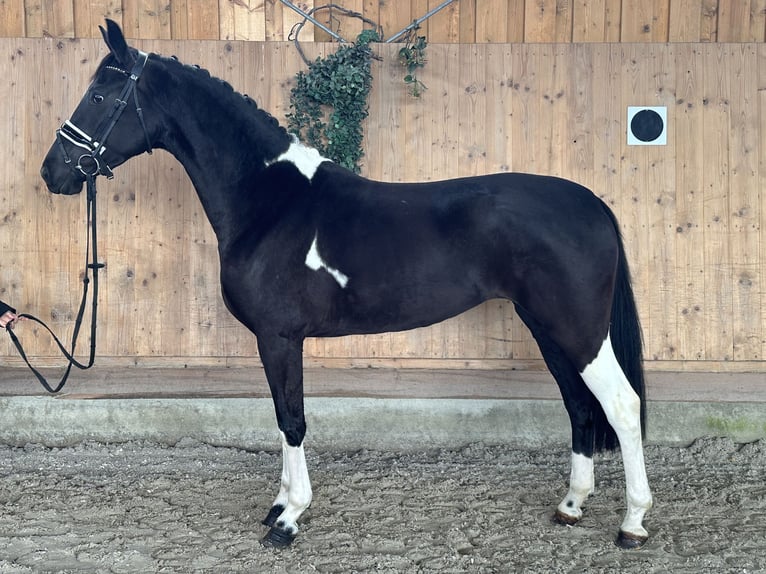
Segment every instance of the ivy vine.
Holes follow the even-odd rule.
[[[319,58],[309,64],[308,71],[299,72],[291,92],[291,111],[287,114],[288,128],[301,139],[335,162],[358,173],[360,169],[360,161],[363,156],[363,123],[369,114],[368,97],[372,84],[371,61],[374,56],[370,46],[371,42],[381,40],[376,30],[364,30],[353,45],[343,45],[334,53],[323,59]]]
[[[318,58],[312,62],[306,59],[297,38],[306,21],[296,24],[291,34],[297,49],[309,68],[297,74],[290,95],[290,111],[287,115],[288,129],[327,158],[355,172],[360,172],[360,162],[363,156],[363,122],[369,115],[368,98],[372,85],[371,63],[375,56],[370,46],[371,42],[381,42],[383,35],[382,28],[360,14],[334,4],[329,4],[308,10],[309,16],[320,10],[329,10],[330,19],[334,20],[333,13],[360,19],[374,28],[364,30],[353,44],[344,44],[334,53],[324,58]],[[407,33],[405,45],[399,52],[399,61],[407,70],[404,81],[413,96],[419,97],[426,87],[417,77],[417,71],[425,65],[426,37],[416,35],[418,27],[414,25]]]
[[[417,36],[416,31],[420,28],[416,26],[409,31],[405,42],[405,46],[399,50],[399,59],[401,64],[405,67],[407,74],[404,78],[404,82],[408,85],[410,94],[418,98],[426,88],[425,84],[417,78],[417,74],[418,70],[424,67],[426,61],[425,56],[425,51],[427,46],[427,42],[425,36]]]

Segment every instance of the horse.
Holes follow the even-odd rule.
[[[625,471],[627,510],[614,543],[623,548],[640,548],[649,537],[642,521],[652,502],[643,455],[645,409],[641,331],[627,260],[616,216],[592,191],[574,182],[541,174],[505,173],[419,183],[388,183],[370,180],[341,167],[299,141],[251,99],[200,68],[129,46],[117,24],[110,20],[100,30],[109,50],[72,116],[61,125],[40,170],[49,192],[72,196],[100,175],[111,177],[112,170],[138,154],[164,148],[184,166],[217,237],[222,295],[228,310],[254,334],[271,393],[282,445],[283,465],[278,493],[263,523],[269,528],[261,543],[277,547],[290,545],[297,537],[299,519],[313,498],[305,456],[302,348],[305,338],[401,331],[437,323],[495,297],[510,300],[536,341],[546,364],[558,384],[571,424],[571,472],[568,492],[555,511],[554,519],[570,526],[582,518],[584,502],[594,490],[593,453],[620,447]]]

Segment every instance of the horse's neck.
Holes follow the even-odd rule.
[[[259,176],[271,160],[277,157],[289,147],[290,137],[253,104],[248,103],[237,94],[229,93],[215,81],[202,78],[183,92],[184,96],[166,107],[166,133],[159,145],[167,150],[183,165],[193,184],[220,244],[230,241],[240,227],[238,223],[257,209],[259,201],[269,201],[259,195]],[[197,111],[193,99],[199,90],[206,90],[204,96],[221,103],[220,108],[213,113],[202,114]]]

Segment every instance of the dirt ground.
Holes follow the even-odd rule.
[[[704,439],[688,447],[652,446],[647,448],[648,471],[656,502],[645,523],[652,536],[643,550],[621,551],[612,544],[624,510],[624,480],[620,458],[613,453],[596,459],[597,489],[580,524],[572,528],[551,523],[550,516],[566,489],[569,460],[568,452],[474,445],[461,449],[403,453],[376,451],[343,452],[307,450],[316,498],[302,520],[302,531],[291,549],[271,550],[258,544],[266,529],[260,525],[276,492],[281,463],[277,452],[250,452],[187,441],[171,446],[150,443],[88,444],[57,450],[29,444],[24,448],[0,446],[0,573],[7,574],[38,572],[190,573],[281,572],[368,572],[479,573],[502,572],[743,573],[766,571],[766,445],[763,441],[742,445],[721,439]]]

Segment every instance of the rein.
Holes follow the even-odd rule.
[[[56,385],[52,386],[38,370],[32,366],[19,340],[10,325],[6,328],[10,337],[20,355],[46,391],[53,394],[58,393],[64,386],[74,366],[82,370],[92,367],[95,361],[96,341],[96,324],[98,293],[98,270],[104,267],[104,263],[98,263],[97,246],[96,207],[95,201],[96,193],[95,176],[90,174],[87,178],[87,219],[90,224],[91,231],[86,242],[86,269],[83,279],[83,293],[72,335],[71,350],[69,352],[45,322],[30,314],[23,313],[18,315],[38,323],[49,332],[60,350],[69,363],[63,376]],[[86,365],[74,358],[75,348],[85,312],[90,280],[90,270],[93,270],[93,291],[90,335],[91,341],[89,358]],[[90,255],[92,243],[92,262]]]
[[[56,132],[56,137],[65,162],[73,171],[81,173],[85,178],[87,186],[87,224],[91,231],[86,242],[86,267],[83,279],[83,293],[74,327],[70,352],[66,349],[59,339],[43,321],[32,315],[23,313],[18,315],[38,323],[50,333],[61,352],[69,363],[63,376],[56,385],[52,386],[38,370],[32,366],[19,340],[9,325],[7,330],[20,355],[48,393],[57,393],[64,387],[73,366],[84,371],[94,365],[96,346],[96,324],[98,292],[98,270],[104,267],[104,263],[99,263],[97,255],[96,195],[97,191],[95,182],[98,175],[104,175],[109,179],[113,179],[113,172],[102,156],[106,149],[105,142],[120,118],[132,94],[137,115],[144,134],[147,153],[152,154],[150,139],[143,117],[143,111],[139,104],[136,86],[148,59],[148,54],[140,51],[131,72],[111,66],[107,68],[123,74],[128,77],[126,83],[111,110],[98,127],[93,137],[67,119]],[[93,287],[90,338],[90,352],[88,361],[85,365],[74,358],[75,348],[85,312],[90,280],[91,269],[93,273]],[[66,147],[64,140],[77,147],[85,150],[74,165]],[[92,249],[92,261],[90,254]]]

